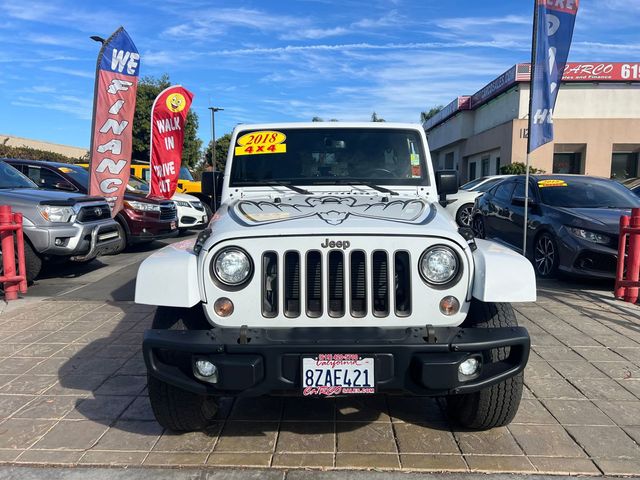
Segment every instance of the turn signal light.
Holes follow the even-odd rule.
[[[234,305],[232,301],[227,298],[223,297],[216,300],[214,304],[214,311],[218,316],[223,317],[228,317],[233,313],[234,309]]]
[[[440,310],[444,315],[449,316],[455,315],[460,310],[460,304],[456,297],[452,296],[447,296],[442,298],[439,306]]]

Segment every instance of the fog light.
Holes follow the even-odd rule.
[[[477,373],[481,364],[477,358],[468,358],[460,364],[458,369],[460,374],[464,376],[471,376]]]
[[[216,300],[214,304],[214,311],[217,315],[221,317],[225,317],[229,316],[233,313],[234,309],[233,302],[227,298],[223,297]]]
[[[197,375],[203,378],[212,383],[216,383],[218,380],[218,368],[211,362],[207,360],[197,360],[195,363],[195,368]]]
[[[445,315],[449,316],[454,315],[458,312],[460,308],[460,304],[456,297],[452,296],[445,296],[440,302],[440,311]]]

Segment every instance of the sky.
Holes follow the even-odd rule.
[[[209,106],[225,108],[216,115],[216,137],[231,131],[236,124],[279,121],[310,121],[314,116],[345,121],[368,121],[374,111],[387,121],[419,122],[420,112],[438,104],[447,104],[460,95],[472,94],[514,64],[530,61],[532,0],[340,0],[252,1],[148,0],[99,2],[92,0],[0,0],[0,133],[82,147],[89,147],[95,68],[99,45],[88,38],[92,35],[107,37],[121,25],[127,30],[141,54],[141,77],[168,74],[173,83],[185,86],[195,94],[193,107],[200,120],[199,135],[206,144],[211,138]],[[581,0],[569,61],[637,61],[640,55],[640,0]]]

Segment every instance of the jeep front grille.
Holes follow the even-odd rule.
[[[411,278],[409,254],[405,251],[397,251],[390,254],[386,251],[378,250],[369,255],[358,250],[347,253],[336,249],[324,254],[316,249],[305,252],[287,251],[282,255],[282,272],[279,271],[279,254],[271,251],[262,254],[262,315],[268,318],[277,317],[281,307],[285,317],[297,318],[303,313],[310,318],[318,318],[326,314],[334,318],[344,317],[348,312],[352,317],[361,318],[366,316],[369,311],[376,317],[388,317],[392,309],[397,316],[408,316],[411,312]],[[283,291],[279,292],[278,286],[282,280]]]

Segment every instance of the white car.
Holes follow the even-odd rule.
[[[191,195],[175,192],[171,199],[176,206],[178,219],[178,227],[181,232],[189,229],[200,229],[205,227],[209,219],[203,204],[197,197]],[[130,191],[147,194],[149,191],[149,187],[148,183],[138,177],[131,175],[127,188]]]
[[[445,208],[448,213],[455,219],[457,224],[463,227],[471,227],[475,199],[498,183],[511,175],[496,175],[482,177],[469,182],[461,186],[457,193],[448,196],[448,202]]]
[[[433,171],[424,129],[418,124],[317,122],[236,126],[231,139],[219,207],[209,226],[194,239],[171,244],[148,257],[138,269],[135,297],[136,303],[158,306],[150,329],[144,333],[143,353],[148,373],[148,394],[154,414],[161,426],[174,431],[200,430],[214,421],[219,398],[276,395],[326,398],[380,394],[446,397],[449,415],[464,428],[486,429],[508,424],[516,415],[523,388],[523,371],[528,360],[530,341],[526,328],[519,327],[510,302],[536,301],[534,268],[526,258],[494,242],[474,238],[470,231],[460,230],[438,202],[458,190],[457,174]]]

